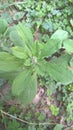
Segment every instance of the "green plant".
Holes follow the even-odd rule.
[[[72,7],[72,0],[59,1],[57,2],[56,0],[54,1],[49,1],[45,0],[45,1],[40,0],[40,1],[33,0],[33,2],[30,0],[26,1],[20,2],[9,1],[5,3],[3,1],[1,5],[0,4],[0,9],[3,10],[3,9],[5,10],[1,13],[1,17],[5,18],[8,22],[9,23],[14,23],[18,22],[17,23],[22,20],[24,20],[28,26],[33,28],[33,30],[39,30],[41,32],[49,33],[50,36],[55,30],[56,30],[60,28],[61,28],[69,32],[70,36],[72,37],[73,34],[72,29],[72,20],[71,20],[73,16],[72,17],[73,12]],[[12,13],[10,13],[11,9],[14,10],[13,6],[14,8],[15,6],[15,13],[13,13],[13,17],[13,19],[11,15]]]
[[[2,87],[5,81],[2,79],[0,79],[0,87]]]
[[[68,91],[73,92],[73,84],[71,84],[67,86],[67,90],[70,90]]]
[[[73,91],[72,93],[70,88],[70,90],[66,90],[68,91],[64,93],[66,93],[65,96],[65,100],[64,98],[65,103],[64,106],[65,104],[67,114],[66,115],[67,124],[68,123],[72,122],[70,121],[73,120],[73,101],[72,103],[73,99]]]
[[[59,108],[53,105],[51,105],[50,108],[51,111],[54,116],[57,116],[59,113]]]
[[[73,121],[73,102],[70,102],[73,100],[71,99],[69,103],[68,101],[67,110],[67,120],[68,124],[72,119]],[[73,94],[73,93],[72,92],[72,94]]]
[[[1,18],[0,19],[0,35],[4,33],[8,26],[8,25],[5,19]]]
[[[61,124],[57,124],[54,128],[54,130],[63,130],[63,125]]]
[[[61,84],[65,84],[66,85],[72,82],[73,82],[73,69],[72,71],[73,64],[73,60],[72,56],[73,50],[73,40],[69,39],[68,38],[68,33],[65,31],[60,29],[55,32],[48,40],[49,41],[44,44],[43,42],[35,41],[33,39],[32,33],[28,27],[25,27],[24,23],[20,23],[18,25],[14,25],[12,28],[7,28],[9,29],[5,31],[4,36],[4,38],[7,34],[8,36],[12,42],[13,42],[14,46],[9,48],[8,51],[4,51],[0,52],[0,77],[3,77],[7,79],[13,79],[12,90],[13,95],[20,99],[20,102],[25,104],[25,105],[31,102],[35,96],[37,91],[37,79],[38,77],[47,75],[51,77],[50,78],[58,82],[61,82]],[[62,55],[58,57],[52,55],[56,52],[59,52],[62,47],[66,48],[65,49],[64,53],[60,54]],[[50,57],[51,56],[50,62],[49,60],[48,62],[48,57]]]
[[[8,122],[7,130],[14,130],[18,129],[19,130],[24,130],[20,127],[20,123],[19,123],[15,120],[11,121]]]
[[[62,111],[60,111],[64,113],[64,116],[65,116],[67,123],[69,124],[73,120],[73,114],[72,113],[73,113],[73,83],[71,84],[63,86],[60,89],[61,94],[59,99],[60,99],[60,101],[63,101],[64,104],[63,105],[61,109]],[[65,113],[66,110],[66,113]],[[66,115],[65,115],[66,114]]]

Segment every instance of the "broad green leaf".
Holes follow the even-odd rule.
[[[22,72],[15,78],[15,79],[12,86],[12,91],[13,95],[17,96],[20,100],[22,104],[23,102],[25,105],[31,102],[35,96],[37,91],[37,79],[35,74],[33,73],[32,75],[31,71],[27,70],[26,70]]]
[[[54,128],[54,130],[62,130],[64,126],[61,124],[57,124]]]
[[[69,39],[65,40],[63,43],[64,47],[66,50],[66,52],[70,54],[73,53],[73,40]]]
[[[18,58],[22,59],[26,59],[27,57],[26,51],[25,48],[19,47],[20,46],[16,46],[11,48],[12,52],[13,56],[14,55]]]
[[[70,59],[70,64],[69,68],[72,72],[73,74],[73,56],[71,60]]]
[[[51,78],[58,82],[62,82],[61,83],[66,85],[72,83],[73,81],[73,76],[72,71],[73,70],[69,69],[69,65],[68,64],[71,58],[69,55],[62,55],[61,57],[52,59],[49,63],[48,61],[47,67],[47,71]]]
[[[49,39],[47,43],[43,45],[43,50],[42,48],[41,55],[42,57],[46,57],[50,56],[56,52],[61,48],[61,44],[60,44],[59,40],[57,40]]]
[[[15,30],[8,30],[10,31],[10,35],[9,35],[11,40],[12,40],[15,46],[19,46],[24,47],[24,43],[20,37],[19,36],[16,30],[16,28],[13,29]]]
[[[51,39],[56,39],[60,40],[61,44],[63,41],[64,40],[68,38],[68,32],[61,29],[58,29],[51,37]]]
[[[70,61],[70,64],[72,68],[73,66],[73,56]]]
[[[29,56],[33,55],[32,54],[33,38],[32,34],[29,28],[28,27],[24,27],[26,26],[22,23],[18,23],[20,24],[16,25],[15,30],[10,32],[10,38],[16,46],[19,46],[24,47]]]
[[[16,30],[19,36],[24,43],[23,47],[24,46],[25,48],[25,44],[30,50],[33,44],[33,37],[31,32],[29,28],[28,27],[24,27],[26,26],[22,23],[19,23],[17,26]]]
[[[11,33],[15,31],[16,27],[16,25],[13,26],[8,26],[8,27],[5,33],[4,34],[5,39],[6,38],[10,38],[10,39],[10,40],[14,41],[13,40],[12,38],[11,40],[12,37],[11,37]],[[15,33],[14,34],[16,37]],[[16,40],[18,40],[17,38]]]
[[[32,52],[33,54],[39,58],[49,57],[50,56],[56,52],[61,48],[61,44],[60,44],[59,40],[48,39],[48,42],[44,44],[43,42],[39,43],[41,42],[35,42],[34,44],[34,48],[33,46]],[[33,52],[34,52],[35,53],[33,53]]]
[[[45,76],[46,74],[47,65],[45,61],[46,60],[41,60],[39,59],[38,63],[35,67],[35,72],[36,70],[37,75]]]
[[[8,26],[8,24],[6,20],[2,18],[0,18],[0,34],[3,34],[6,30]]]
[[[17,71],[11,72],[7,72],[3,71],[5,72],[1,71],[0,72],[0,78],[2,78],[6,80],[12,80],[18,75],[20,71],[19,70]]]
[[[41,55],[41,51],[42,51],[44,47],[44,43],[42,42],[35,41],[34,44],[34,46],[32,48],[32,55],[38,57]]]
[[[15,71],[19,69],[23,66],[23,60],[21,60],[10,54],[6,52],[0,52],[0,71],[6,72],[10,72]]]

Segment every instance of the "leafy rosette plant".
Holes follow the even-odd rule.
[[[37,79],[38,77],[47,75],[54,80],[61,83],[62,84],[66,85],[71,83],[72,81],[73,83],[73,55],[72,57],[73,49],[73,40],[69,39],[68,38],[68,33],[65,31],[60,29],[55,32],[48,40],[46,43],[41,42],[39,41],[35,41],[33,40],[33,36],[29,28],[24,25],[26,24],[22,23],[17,24],[19,25],[14,25],[13,27],[8,34],[10,39],[13,44],[9,51],[1,51],[0,54],[0,77],[5,77],[3,78],[10,79],[10,77],[13,81],[12,86],[12,91],[13,95],[17,97],[20,101],[22,103],[25,105],[32,102],[32,101],[36,94],[37,90]],[[53,58],[52,56],[55,52],[59,52],[59,51],[63,46],[65,50],[59,57],[54,56]],[[52,57],[49,62],[45,59],[49,57]],[[5,32],[5,36],[7,31],[7,29]]]

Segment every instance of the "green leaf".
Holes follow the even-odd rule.
[[[13,20],[17,20],[17,21],[23,18],[24,14],[23,12],[18,12],[14,14],[13,19]]]
[[[8,24],[6,20],[2,18],[0,18],[0,34],[3,34],[6,30],[8,26]]]
[[[1,13],[1,17],[5,19],[8,23],[12,23],[13,21],[13,19],[8,11],[4,11],[6,12]]]
[[[23,47],[24,46],[24,42],[22,40],[19,36],[16,30],[16,28],[15,26],[13,31],[12,27],[10,31],[9,29],[10,33],[10,35],[9,35],[12,42],[13,40],[13,42],[15,46],[19,46]]]
[[[22,59],[26,59],[27,57],[26,51],[25,48],[20,47],[18,46],[14,46],[16,47],[12,47],[11,50],[12,50],[12,54],[18,58]]]
[[[6,80],[14,80],[14,78],[18,75],[20,71],[18,70],[19,71],[11,72],[7,72],[3,71],[5,72],[1,71],[0,72],[0,78],[2,78]]]
[[[69,68],[72,72],[73,74],[73,56],[71,60],[70,59],[70,64]]]
[[[72,26],[73,28],[73,18],[72,20],[71,18],[70,23]]]
[[[16,29],[19,36],[22,40],[24,43],[25,44],[29,47],[27,48],[31,48],[31,47],[33,43],[33,37],[31,32],[29,28],[28,27],[24,27],[26,26],[22,23],[20,23],[17,25],[17,29]]]
[[[28,126],[28,130],[36,130],[35,126]]]
[[[15,29],[16,28],[15,30],[10,32],[10,38],[13,42],[15,45],[24,47],[30,57],[32,54],[32,46],[34,45],[33,42],[33,37],[31,32],[29,28],[28,27],[24,27],[26,26],[22,23],[18,23],[20,24],[16,25]]]
[[[51,104],[50,109],[52,113],[52,115],[57,116],[59,113],[59,108],[53,105],[52,106]]]
[[[43,48],[41,52],[41,56],[43,57],[47,57],[50,56],[56,52],[61,48],[61,44],[60,44],[59,40],[57,40],[49,39],[47,43],[45,44],[43,44]]]
[[[72,70],[69,69],[69,65],[68,64],[71,58],[70,55],[62,55],[61,57],[52,59],[48,64],[47,62],[47,71],[51,78],[58,82],[62,82],[61,83],[66,85],[72,83],[73,81],[73,77]]]
[[[63,43],[64,47],[66,50],[66,52],[70,54],[73,53],[73,40],[69,39],[65,40]]]
[[[40,57],[42,51],[44,47],[44,43],[37,41],[36,42],[35,40],[34,45],[32,48],[32,52],[33,56]]]
[[[51,37],[51,39],[57,39],[61,41],[62,44],[62,41],[68,38],[68,32],[61,29],[58,29]]]
[[[31,71],[27,70],[26,70],[22,72],[15,78],[15,79],[12,86],[12,91],[13,95],[17,96],[19,98],[20,102],[25,104],[25,105],[31,102],[35,96],[37,91],[37,81],[36,74],[32,74]]]
[[[23,66],[23,60],[21,60],[10,54],[6,52],[0,52],[0,71],[6,72],[10,72],[15,71],[19,69]]]
[[[1,78],[0,79],[0,87],[2,87],[3,83],[4,85],[5,80]]]
[[[45,30],[49,30],[49,32],[52,32],[53,30],[53,23],[51,21],[47,22],[49,21],[44,21],[42,25]]]
[[[57,124],[54,128],[54,130],[62,130],[63,129],[63,125],[61,124]]]
[[[8,123],[7,130],[17,130],[15,129],[19,130],[20,124],[20,123],[15,120],[12,120],[12,123],[10,120]]]
[[[45,61],[46,60],[39,60],[37,65],[35,66],[35,70],[37,74],[38,75],[45,76],[46,74],[47,65]]]

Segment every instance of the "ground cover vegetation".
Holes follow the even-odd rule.
[[[20,1],[9,0],[5,1],[1,1],[0,4],[0,129],[9,130],[17,130],[15,129],[22,130],[73,130],[73,0],[63,0],[65,1],[54,0],[47,1],[41,0],[31,0],[25,1],[27,0]]]

